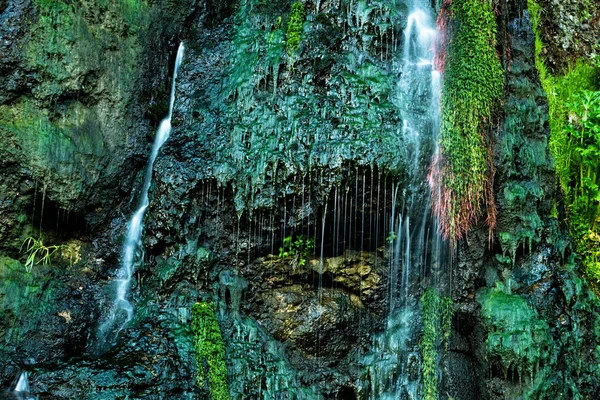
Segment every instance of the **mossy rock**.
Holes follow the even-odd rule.
[[[490,363],[499,363],[506,375],[509,369],[517,369],[521,375],[528,374],[532,379],[535,375],[536,367],[539,363],[547,358],[552,341],[548,324],[538,316],[537,312],[523,298],[518,295],[506,293],[498,288],[482,290],[478,295],[477,300],[481,306],[481,312],[484,324],[488,332],[486,342],[486,356]]]

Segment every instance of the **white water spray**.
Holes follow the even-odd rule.
[[[30,388],[28,380],[28,373],[26,372],[22,372],[18,380],[17,384],[14,390],[16,392],[22,393],[26,393],[30,391]]]
[[[122,254],[122,262],[115,281],[117,285],[114,303],[108,318],[100,327],[100,331],[104,334],[108,333],[118,323],[116,334],[126,326],[133,318],[133,307],[127,298],[136,264],[140,263],[143,256],[142,242],[143,219],[149,204],[149,191],[151,184],[153,165],[160,149],[169,137],[171,130],[171,120],[174,106],[177,71],[182,62],[184,53],[184,46],[182,42],[178,49],[173,73],[168,116],[161,121],[156,135],[143,183],[139,208],[137,209],[128,225],[127,235]]]
[[[26,400],[33,400],[33,397],[29,396],[30,388],[28,377],[28,372],[22,372],[18,380],[13,393],[17,399]]]

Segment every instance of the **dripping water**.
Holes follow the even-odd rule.
[[[400,139],[405,147],[406,175],[402,181],[392,181],[390,188],[385,179],[383,189],[377,188],[378,195],[383,194],[383,219],[388,261],[388,314],[386,330],[382,334],[374,336],[372,351],[363,357],[362,362],[369,376],[357,385],[367,390],[369,399],[377,400],[405,398],[418,398],[419,379],[406,374],[411,359],[419,359],[418,350],[413,339],[417,328],[413,322],[418,314],[418,290],[424,286],[428,275],[439,276],[434,271],[443,267],[444,255],[444,244],[438,233],[437,224],[432,215],[430,204],[431,194],[426,178],[431,159],[438,153],[437,140],[439,125],[439,107],[440,73],[434,69],[434,42],[437,35],[433,13],[427,0],[413,0],[405,29],[401,68],[397,85],[397,103],[402,119],[402,127],[399,131]],[[391,204],[389,209],[385,206],[389,200]]]

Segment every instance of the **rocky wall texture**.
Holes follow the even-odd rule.
[[[507,77],[500,125],[494,129],[498,230],[491,243],[483,225],[458,244],[448,271],[422,271],[421,281],[406,289],[409,305],[399,311],[393,299],[400,282],[391,269],[396,232],[383,228],[396,204],[426,190],[427,183],[412,185],[408,176],[415,163],[425,171],[434,144],[427,140],[419,150],[407,141],[402,120],[416,114],[420,130],[431,131],[427,107],[418,107],[430,90],[406,79],[401,63],[409,6],[403,2],[356,1],[306,1],[303,15],[293,15],[292,1],[82,1],[0,0],[0,227],[0,300],[4,308],[0,317],[0,381],[5,388],[13,387],[20,371],[30,371],[32,391],[44,398],[210,398],[208,384],[198,388],[191,311],[196,301],[214,302],[225,348],[232,399],[366,399],[402,382],[399,398],[422,398],[422,333],[420,297],[426,286],[434,283],[454,300],[456,310],[447,351],[439,350],[439,397],[457,399],[548,398],[593,398],[598,395],[598,305],[573,261],[562,221],[550,214],[556,185],[548,148],[547,104],[535,70],[533,35],[524,1],[496,2],[499,51]],[[175,47],[183,38],[187,49],[179,77],[172,135],[157,159],[144,237],[145,263],[137,269],[131,291],[135,312],[134,321],[108,349],[98,349],[97,326],[108,306],[127,220],[131,214],[153,133],[165,111]],[[42,233],[50,243],[75,245],[77,257],[57,255],[51,265],[38,265],[28,274],[20,244],[25,237]],[[549,52],[559,61],[562,33],[548,34]],[[578,43],[561,48],[588,51],[594,40],[584,35]],[[400,375],[380,376],[393,363],[404,366]],[[298,47],[287,45],[297,33],[297,20],[303,20]],[[590,24],[598,10],[589,2]]]
[[[600,7],[597,2],[589,0],[570,0],[566,1],[550,0],[545,0],[538,2],[542,10],[542,23],[540,27],[541,38],[546,47],[542,53],[550,72],[558,74],[562,72],[577,59],[598,58],[600,50],[598,35],[600,31]]]
[[[49,230],[67,222],[69,213],[80,216],[77,229],[84,230],[87,223],[94,228],[106,223],[110,209],[129,197],[136,173],[146,163],[146,153],[154,127],[163,116],[169,88],[168,79],[172,52],[182,22],[188,15],[187,4],[135,1],[81,1],[76,3],[59,1],[7,1],[0,16],[1,21],[2,55],[0,59],[0,121],[2,176],[2,220],[0,238],[4,250],[13,251],[27,226],[28,217],[33,227]]]

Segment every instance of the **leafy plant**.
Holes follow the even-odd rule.
[[[230,400],[227,382],[227,371],[225,363],[225,349],[221,333],[215,313],[215,306],[213,303],[199,302],[192,307],[192,326],[196,355],[197,377],[196,381],[198,386],[203,387],[206,379],[205,374],[205,363],[207,364],[208,370],[208,383],[212,400]]]
[[[528,5],[536,38],[536,64],[541,82],[548,99],[549,111],[550,139],[549,146],[555,161],[557,177],[564,196],[569,230],[576,243],[577,252],[582,256],[586,275],[591,282],[600,282],[600,230],[598,224],[600,220],[599,197],[600,150],[600,66],[592,60],[578,60],[567,69],[554,75],[550,74],[544,62],[543,45],[540,33],[543,10],[534,0],[528,0]]]
[[[310,258],[311,254],[315,247],[315,243],[313,239],[300,235],[295,237],[295,241],[291,235],[283,239],[283,247],[279,247],[279,258],[286,258],[290,257],[294,258],[294,264],[300,267],[305,266],[308,259]]]
[[[27,272],[30,273],[34,265],[35,264],[51,265],[51,257],[58,251],[64,248],[66,246],[58,245],[45,246],[43,242],[43,238],[40,236],[39,240],[29,235],[24,241],[21,247],[21,252],[24,252],[27,258],[24,265]]]
[[[587,276],[600,283],[600,231],[598,223],[600,219],[600,91],[592,91],[584,90],[573,95],[573,100],[567,105],[569,112],[569,119],[564,129],[569,140],[570,164],[569,177],[566,196],[568,204],[567,210],[571,234],[577,240],[577,250],[584,258],[583,262]]]
[[[386,238],[386,242],[389,243],[393,243],[393,242],[397,237],[396,233],[394,231],[390,231],[387,237]]]

